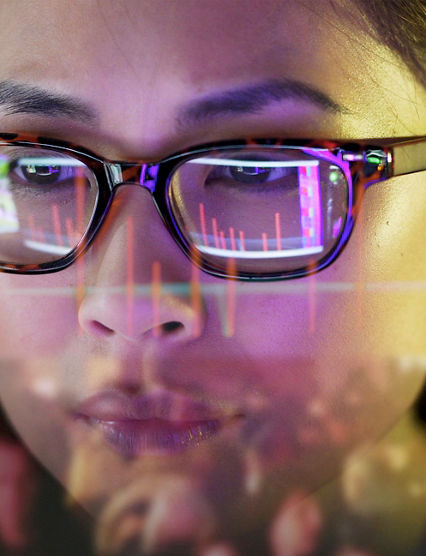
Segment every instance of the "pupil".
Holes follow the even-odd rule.
[[[230,170],[232,177],[238,181],[246,183],[261,183],[265,182],[268,178],[270,174],[271,170],[266,168],[252,167],[231,167]]]

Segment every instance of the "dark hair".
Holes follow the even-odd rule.
[[[426,0],[357,0],[349,3],[355,8],[364,21],[369,32],[374,38],[387,46],[399,55],[420,82],[426,87]]]

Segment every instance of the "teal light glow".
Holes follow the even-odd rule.
[[[337,183],[339,180],[340,174],[338,171],[334,170],[330,172],[329,177],[330,181],[333,183]]]

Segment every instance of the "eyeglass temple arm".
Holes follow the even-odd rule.
[[[416,141],[409,141],[391,145],[392,159],[392,167],[390,175],[393,176],[398,176],[426,170],[426,138],[422,138]]]

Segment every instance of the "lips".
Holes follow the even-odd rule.
[[[91,397],[79,405],[74,413],[74,418],[102,436],[107,444],[124,457],[131,458],[146,455],[169,454],[189,448],[197,446],[202,442],[212,438],[227,425],[234,421],[237,415],[225,413],[208,405],[178,394],[163,391],[137,396],[128,396],[118,391],[107,391]]]
[[[201,442],[210,438],[218,432],[222,424],[217,420],[182,422],[175,422],[163,420],[149,419],[141,421],[134,420],[122,421],[101,421],[91,420],[90,425],[96,427],[102,432],[106,442],[114,449],[126,457],[135,457],[145,454],[167,454],[197,445]]]

